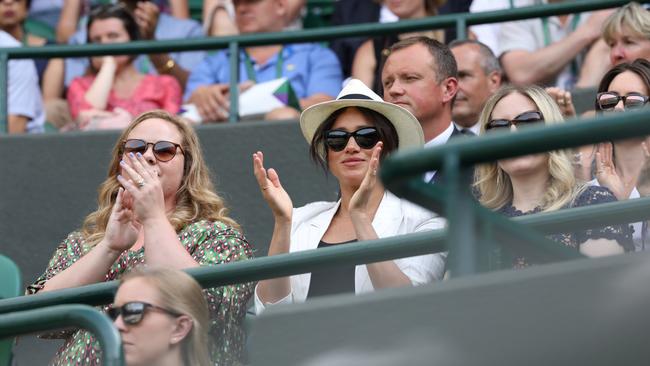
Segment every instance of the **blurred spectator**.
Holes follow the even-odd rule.
[[[134,16],[138,27],[139,39],[144,40],[156,40],[185,39],[203,37],[203,32],[200,24],[194,20],[177,18],[164,13],[160,13],[158,6],[153,2],[130,0],[119,0],[118,4],[123,4]],[[207,54],[203,51],[194,51],[192,52],[181,52],[150,54],[146,56],[139,56],[134,62],[136,69],[145,74],[152,74],[169,75],[175,78],[183,89],[185,86],[190,70],[200,63]],[[65,85],[69,85],[72,79],[84,75],[89,67],[88,58],[67,58],[65,65]],[[69,39],[68,44],[85,44],[87,40],[87,31],[86,20],[81,20],[79,30]]]
[[[515,217],[540,212],[550,212],[565,208],[582,206],[615,201],[614,195],[607,189],[600,187],[588,187],[575,181],[570,159],[566,151],[559,150],[549,152],[517,157],[480,165],[476,168],[476,180],[475,184],[481,204],[509,217]],[[536,86],[524,87],[515,87],[509,86],[499,90],[488,100],[480,118],[482,133],[515,132],[526,127],[547,124],[563,123],[563,118],[553,99],[542,89]],[[589,256],[600,256],[620,253],[633,250],[629,227],[625,225],[615,225],[578,232],[552,234],[549,238]],[[513,267],[518,268],[528,266],[531,262],[524,254],[514,251],[513,256]]]
[[[451,121],[453,100],[458,90],[457,69],[456,62],[452,53],[447,46],[427,37],[412,37],[394,44],[391,48],[382,72],[382,79],[385,101],[396,104],[409,110],[419,122],[423,130],[425,141],[425,147],[437,146],[445,143],[454,136],[463,136]],[[434,183],[440,180],[440,175],[435,172],[430,172],[425,175],[425,181]]]
[[[25,46],[32,46],[34,47],[53,44],[53,42],[39,36],[30,33],[24,28],[24,23],[27,18],[30,4],[30,0],[16,0],[12,1],[0,1],[0,29],[8,33]],[[37,71],[39,82],[41,86],[42,94],[45,101],[58,98],[62,95],[63,67],[63,59],[57,59],[37,58],[32,60],[34,61]]]
[[[57,248],[45,271],[27,290],[28,294],[40,293],[119,279],[127,272],[144,264],[179,269],[214,266],[246,260],[252,257],[252,251],[238,224],[230,217],[222,199],[214,190],[196,133],[193,128],[179,118],[157,109],[138,116],[119,136],[113,149],[107,179],[99,186],[97,210],[87,216],[81,229],[70,234]],[[211,351],[213,364],[224,365],[240,364],[243,352],[244,334],[241,326],[252,291],[252,283],[243,283],[204,290],[212,319],[211,336],[215,343]],[[58,365],[71,365],[82,359],[84,365],[98,365],[99,345],[88,331],[76,329],[54,335],[65,340],[51,364]]]
[[[477,41],[471,40],[456,40],[449,45],[457,63],[458,71],[458,89],[452,106],[452,118],[456,126],[462,133],[478,135],[480,130],[479,116],[485,104],[489,98],[501,85],[502,73],[500,65],[497,58],[487,46]]]
[[[204,0],[202,10],[203,27],[206,35],[214,37],[239,34],[234,19],[234,8],[232,0]]]
[[[208,334],[210,319],[208,306],[201,287],[192,277],[183,271],[162,267],[147,267],[135,269],[122,277],[112,305],[108,312],[120,334],[124,347],[125,366],[154,365],[202,366],[212,366],[208,349]]]
[[[500,29],[499,48],[501,53],[500,58],[504,71],[510,81],[516,85],[544,84],[546,86],[557,86],[567,90],[573,89],[579,75],[579,71],[582,66],[589,68],[591,65],[583,65],[582,56],[600,37],[603,22],[612,13],[611,9],[597,12],[555,16],[508,22],[502,24]],[[561,0],[548,0],[549,3],[563,1]],[[603,60],[591,60],[596,63]]]
[[[87,15],[93,6],[101,5],[106,3],[106,1],[100,0],[64,0],[60,13],[60,18],[56,27],[57,43],[68,43],[70,39],[79,27],[83,30],[84,24],[80,22],[83,16]],[[182,19],[189,19],[189,13],[188,2],[185,0],[150,0],[155,6],[163,12],[170,15],[175,18]],[[149,0],[135,0],[133,1],[124,1],[133,3],[134,7],[137,2],[148,2]],[[123,0],[112,0],[110,2],[119,2]]]
[[[373,91],[379,94],[383,94],[381,83],[381,73],[391,45],[397,42],[401,39],[405,39],[417,35],[427,36],[444,44],[444,31],[440,30],[430,30],[421,32],[396,35],[391,35],[376,37],[366,41],[360,46],[355,55],[352,67],[352,77],[360,80],[367,85],[372,86]],[[399,20],[416,19],[432,16],[438,13],[437,8],[445,1],[435,0],[386,0],[385,4],[391,12],[397,16]]]
[[[632,199],[650,195],[650,189],[638,185],[639,177],[646,163],[650,158],[644,151],[644,135],[633,138],[599,144],[596,154],[596,179],[590,183],[606,187],[612,191],[619,200]],[[650,93],[650,62],[644,59],[638,59],[631,63],[623,63],[619,64],[606,73],[599,86],[596,101],[597,113],[610,114],[643,107],[647,105]],[[643,223],[634,223],[634,241],[637,250],[645,250],[647,241],[647,230],[645,222]]]
[[[92,58],[91,74],[72,80],[67,97],[71,115],[82,130],[125,128],[134,116],[152,109],[164,109],[172,113],[179,112],[181,101],[181,89],[176,79],[168,75],[144,75],[135,68],[132,56],[105,56]],[[88,22],[88,40],[92,43],[122,43],[138,40],[138,26],[128,10],[123,5],[102,5],[92,10]]]
[[[334,98],[340,89],[342,81],[340,67],[335,55],[328,49],[316,43],[249,47],[240,51],[239,62],[239,81],[263,82],[286,77],[300,100],[300,108],[306,108],[314,104]],[[214,55],[207,57],[191,74],[186,87],[185,98],[188,102],[195,104],[204,121],[224,121],[228,116],[229,112],[228,100],[230,73],[229,51],[221,51]],[[284,0],[235,0],[236,22],[241,34],[283,31],[286,25],[287,6]],[[300,112],[290,107],[280,107],[266,114],[265,120],[298,118]]]
[[[617,65],[624,62],[630,63],[639,58],[650,60],[650,12],[636,2],[630,2],[619,9],[606,20],[603,30],[603,38],[610,49],[610,60],[612,65]]]
[[[335,9],[330,23],[335,26],[340,25],[349,25],[363,23],[385,23],[397,21],[398,17],[392,13],[386,3],[379,0],[339,0],[335,2]],[[330,47],[336,54],[342,66],[345,79],[350,76],[352,72],[352,66],[355,55],[358,49],[369,37],[350,37],[337,39],[330,41]],[[438,14],[442,15],[446,14],[467,12],[470,6],[471,0],[456,0],[452,1],[438,0],[429,1],[433,3],[437,4]],[[447,43],[456,38],[455,28],[444,29],[444,39]]]
[[[489,23],[487,24],[483,24],[473,25],[469,27],[470,38],[475,39],[489,47],[496,56],[501,54],[499,47],[499,38],[500,28],[502,23]],[[469,8],[469,12],[473,13],[504,10],[533,5],[535,0],[473,0]]]
[[[65,0],[29,0],[29,17],[46,25],[54,31],[57,27]]]
[[[38,78],[35,66],[33,61],[28,59],[17,59],[8,61],[8,76],[7,85],[8,91],[7,105],[8,115],[7,128],[9,133],[22,133],[27,132],[32,133],[39,132],[43,132],[45,119],[43,109],[42,99],[38,84]],[[20,43],[10,35],[0,29],[0,47],[21,47]]]
[[[423,143],[423,134],[418,121],[403,108],[385,102],[360,81],[353,78],[335,100],[314,105],[303,112],[300,121],[301,130],[310,146],[310,157],[338,179],[340,198],[339,202],[314,202],[294,210],[292,200],[282,186],[277,172],[264,166],[263,152],[253,154],[254,172],[261,192],[273,213],[275,224],[269,250],[270,255],[346,245],[350,243],[442,228],[443,220],[432,213],[396,197],[384,189],[377,177],[380,160],[397,150],[420,148]],[[444,253],[425,255],[360,265],[339,266],[292,276],[260,281],[255,290],[255,305],[257,314],[272,305],[300,302],[321,296],[344,293],[364,293],[386,288],[415,286],[441,279],[444,269]]]

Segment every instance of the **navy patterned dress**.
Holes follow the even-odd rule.
[[[580,245],[590,239],[606,239],[615,240],[623,247],[626,252],[634,251],[634,246],[632,240],[632,228],[628,225],[611,225],[593,229],[589,229],[575,232],[559,233],[548,235],[547,238],[572,248],[579,250]],[[607,188],[594,186],[588,186],[573,202],[564,208],[570,208],[617,201],[614,195]],[[536,207],[535,209],[525,212],[516,209],[510,203],[496,211],[508,217],[516,217],[531,214],[538,213],[542,211],[541,207]],[[515,255],[513,261],[513,268],[523,268],[532,264],[525,256]]]

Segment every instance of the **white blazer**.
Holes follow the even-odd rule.
[[[407,201],[399,198],[386,191],[373,220],[372,225],[379,238],[387,237],[442,228],[445,221],[433,213]],[[316,249],[338,209],[340,201],[336,202],[314,202],[293,210],[290,252],[295,252]],[[414,286],[442,279],[444,271],[446,253],[431,254],[394,260],[397,265],[409,278]],[[291,292],[284,298],[274,303],[263,303],[258,296],[256,286],[254,296],[256,314],[260,314],[267,306],[297,302],[305,302],[309,289],[311,273],[290,276]],[[374,291],[373,287],[365,265],[357,265],[355,269],[355,294]]]

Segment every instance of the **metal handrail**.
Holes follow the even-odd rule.
[[[18,335],[73,326],[85,329],[92,333],[97,339],[103,352],[102,357],[104,366],[124,366],[124,358],[120,335],[108,317],[90,306],[84,305],[59,305],[50,307],[31,310],[24,310],[0,314],[0,339]]]
[[[249,34],[222,37],[151,41],[138,41],[122,44],[100,45],[95,44],[79,45],[53,45],[41,47],[0,48],[0,132],[7,132],[7,63],[8,59],[36,58],[73,57],[138,54],[223,49],[230,49],[231,84],[230,91],[231,104],[230,122],[236,122],[238,113],[238,91],[237,87],[239,58],[239,49],[243,47],[263,45],[326,41],[337,38],[382,35],[451,27],[456,27],[458,38],[466,38],[466,26],[590,11],[620,6],[631,0],[591,0],[586,1],[558,3],[487,12],[450,14],[384,24],[363,24],[284,32]],[[650,0],[638,0],[647,4]]]
[[[348,244],[329,248],[324,248],[266,257],[214,266],[206,266],[187,270],[200,284],[204,288],[214,287],[306,273],[336,265],[354,265],[439,252],[447,250],[446,230],[432,231]],[[650,218],[650,197],[627,201],[609,203],[524,216],[514,220],[519,223],[544,234],[581,230],[606,225],[621,224]],[[112,300],[118,285],[118,281],[112,281],[78,287],[0,300],[0,314],[21,310],[34,309],[63,304],[78,303],[90,305],[100,305],[108,303]]]

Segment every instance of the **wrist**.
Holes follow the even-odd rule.
[[[141,222],[144,228],[151,227],[156,227],[160,225],[161,224],[165,224],[165,223],[169,224],[169,220],[167,218],[165,214],[161,213],[162,214],[156,214],[149,217],[144,218]]]
[[[177,66],[175,61],[171,57],[165,56],[160,57],[150,57],[151,60],[155,67],[158,74],[168,74]]]
[[[111,258],[115,260],[116,259],[122,254],[123,250],[113,248],[109,242],[105,239],[104,239],[95,247],[101,251],[102,251],[102,254]]]

